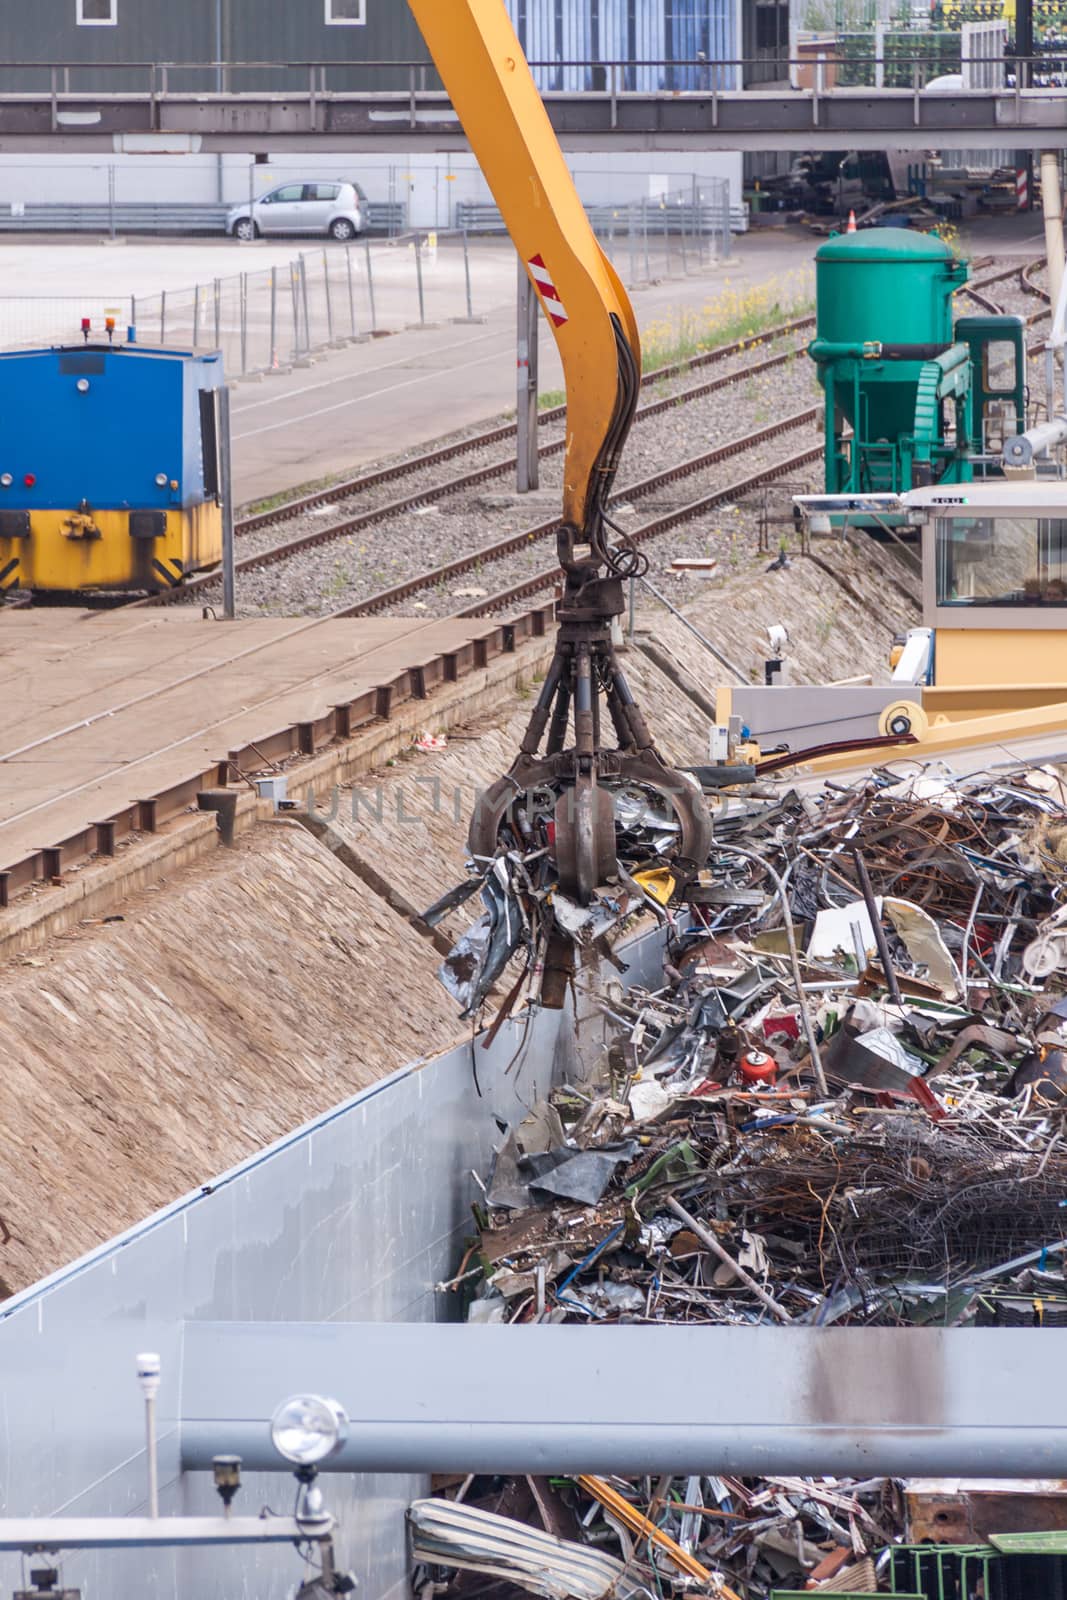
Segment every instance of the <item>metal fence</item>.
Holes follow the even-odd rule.
[[[600,242],[618,270],[630,284],[696,271],[731,255],[732,234],[748,231],[748,209],[746,203],[731,204],[729,182],[719,179],[705,179],[684,188],[618,205],[585,207]],[[460,202],[456,209],[457,226],[467,235],[503,234],[506,229],[498,208],[492,202]]]
[[[165,290],[150,295],[0,296],[0,346],[7,348],[76,342],[83,318],[91,319],[94,338],[102,335],[107,317],[114,318],[118,339],[133,325],[142,344],[221,349],[228,376],[250,376],[288,368],[320,351],[402,327],[475,317],[475,303],[488,308],[491,278],[462,237],[440,237],[431,232],[345,246],[332,243],[275,267],[217,277],[186,288]]]
[[[117,201],[114,194],[114,169],[108,171],[110,193],[106,200],[91,202],[11,202],[0,206],[0,232],[35,232],[120,234],[181,235],[223,235],[226,231],[226,219],[233,206],[227,203]],[[368,202],[366,232],[373,236],[395,236],[405,228],[405,207],[401,201]]]
[[[400,328],[476,320],[512,290],[502,288],[501,257],[512,259],[507,241],[473,243],[469,234],[426,231],[345,246],[331,242],[274,267],[214,277],[191,286],[144,295],[90,293],[77,296],[0,296],[0,349],[74,343],[81,337],[82,318],[90,318],[94,338],[102,336],[106,318],[113,318],[118,340],[134,325],[140,342],[151,345],[222,350],[228,377],[250,377],[288,369],[322,351]],[[705,205],[698,214],[679,207],[669,213],[678,227],[668,226],[665,213],[651,206],[614,208],[598,235],[620,274],[632,284],[698,270],[730,252],[728,212]]]
[[[431,232],[403,236],[383,245],[330,246],[302,253],[286,265],[214,279],[187,290],[136,297],[133,308],[140,339],[165,344],[209,345],[223,350],[228,374],[237,377],[285,369],[320,351],[405,326],[425,326],[432,322],[473,318],[476,277],[466,239],[446,240]]]

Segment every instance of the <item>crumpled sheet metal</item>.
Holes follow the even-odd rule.
[[[1067,863],[1047,847],[1062,813],[1062,786],[1019,769],[901,786],[890,774],[809,794],[778,788],[750,804],[734,828],[754,859],[730,859],[719,829],[708,881],[728,891],[700,900],[704,880],[668,930],[663,984],[646,991],[613,979],[595,990],[609,1031],[598,1091],[614,1109],[597,1138],[595,1110],[557,1102],[566,1139],[521,1160],[502,1140],[481,1241],[487,1260],[508,1259],[509,1286],[525,1286],[492,1309],[498,1287],[472,1284],[479,1317],[756,1322],[772,1304],[792,1320],[820,1325],[1018,1320],[1029,1285],[1039,1287],[1045,1322],[1067,1321],[1067,1281],[1040,1258],[1067,1230],[1060,1202],[1067,1193],[1067,1130],[1060,1121],[1067,1090],[1067,981],[1042,987],[1024,980],[1021,954],[1049,905],[1067,894]],[[785,909],[761,893],[760,858],[773,862],[787,885],[788,913],[802,957],[799,987],[783,940]],[[715,1239],[717,1251],[678,1222],[675,1200]],[[826,1089],[816,1080],[803,1010],[817,1035]],[[868,869],[872,899],[858,893],[856,850]]]
[[[622,1562],[591,1547],[562,1540],[526,1524],[464,1504],[436,1498],[413,1501],[408,1513],[414,1559],[432,1564],[448,1566],[505,1580],[551,1600],[599,1600],[608,1594],[625,1596],[632,1592]]]
[[[481,898],[486,909],[476,922],[462,935],[439,968],[439,977],[448,991],[461,1004],[463,1016],[468,1016],[479,1009],[517,947],[523,935],[523,918],[498,865],[486,878],[481,891]]]

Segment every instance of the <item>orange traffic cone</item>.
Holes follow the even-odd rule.
[[[854,210],[850,209],[846,231],[847,234],[854,234],[857,230]]]

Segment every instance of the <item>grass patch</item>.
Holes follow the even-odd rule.
[[[539,411],[553,409],[564,404],[566,400],[566,392],[562,389],[556,389],[539,393],[537,403]]]
[[[725,282],[721,291],[701,308],[679,307],[648,325],[642,332],[643,367],[647,371],[679,364],[716,346],[733,341],[757,337],[776,325],[811,312],[815,306],[810,291],[810,275],[802,273],[794,284],[772,280],[764,285],[738,289]]]
[[[287,504],[291,501],[328,489],[355,476],[355,472],[342,472],[319,478],[254,501],[237,508],[239,517],[244,517],[265,514]]]

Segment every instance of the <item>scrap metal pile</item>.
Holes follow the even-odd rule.
[[[686,830],[668,799],[650,785],[631,783],[600,791],[614,819],[612,883],[591,893],[585,903],[562,890],[557,859],[560,826],[570,826],[571,804],[546,785],[517,796],[500,824],[497,854],[471,857],[468,878],[423,913],[422,922],[434,928],[451,912],[480,893],[483,913],[458,941],[438,970],[441,981],[462,1007],[462,1016],[476,1016],[487,1004],[510,962],[518,967],[518,974],[496,1015],[500,1022],[515,1009],[525,988],[528,1001],[560,1009],[578,965],[612,960],[610,942],[632,916],[647,907],[657,910],[687,887],[688,869],[679,864],[677,855]],[[691,776],[675,774],[688,800],[699,799],[699,786]]]
[[[419,1594],[444,1591],[460,1600],[500,1600],[523,1589],[556,1600],[663,1596],[671,1589],[738,1600],[807,1586],[837,1592],[874,1593],[888,1566],[887,1551],[902,1515],[902,1495],[894,1481],[876,1477],[862,1482],[782,1476],[759,1481],[709,1475],[629,1479],[584,1474],[573,1478],[469,1478],[455,1485],[453,1496],[416,1501],[409,1509],[413,1555],[420,1568],[413,1585]]]
[[[457,1275],[470,1321],[845,1325],[1067,1325],[1067,778],[1057,767],[1005,768],[956,779],[916,767],[812,792],[764,786],[720,809],[710,858],[681,911],[669,913],[662,986],[650,989],[601,982],[595,1000],[608,1026],[606,1049],[590,1081],[561,1087],[502,1138],[477,1216],[478,1230]],[[837,1573],[869,1561],[902,1532],[891,1484],[706,1478],[668,1489],[635,1480],[613,1489],[739,1593],[757,1597],[825,1575],[836,1589],[875,1590],[873,1571]],[[643,1570],[638,1587],[681,1581],[685,1569],[644,1536],[629,1547],[622,1523],[582,1479],[564,1493],[578,1535]]]

